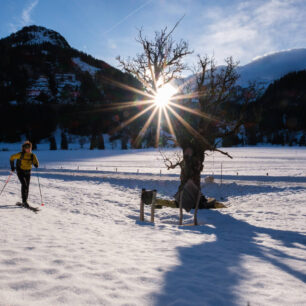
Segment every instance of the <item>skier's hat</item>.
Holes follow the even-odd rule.
[[[32,143],[29,141],[25,141],[22,145],[22,149],[23,151],[28,148],[32,149]]]

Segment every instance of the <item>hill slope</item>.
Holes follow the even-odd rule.
[[[254,60],[248,64],[237,68],[240,75],[239,85],[244,87],[248,85],[248,82],[256,81],[267,85],[289,73],[306,69],[306,48],[301,48],[278,52],[260,57]]]
[[[261,142],[276,144],[292,144],[306,145],[306,126],[305,122],[306,112],[306,92],[305,88],[306,80],[306,70],[297,72],[293,72],[272,83],[260,99],[250,106],[250,123],[247,129],[249,144],[254,144]]]
[[[104,78],[116,79],[118,81],[124,81],[135,85],[135,80],[128,75],[100,60],[98,60],[84,53],[70,47],[66,40],[58,33],[43,27],[33,26],[29,26],[5,38],[0,40],[0,65],[1,69],[0,76],[0,91],[3,97],[1,103],[16,101],[16,103],[36,103],[40,104],[49,102],[54,103],[68,104],[81,103],[105,103],[110,101],[114,102],[119,99],[116,91],[104,81]]]
[[[39,26],[29,26],[7,37],[0,40],[0,106],[1,110],[0,139],[10,141],[19,141],[20,135],[25,134],[36,141],[48,136],[59,126],[71,133],[86,135],[105,133],[114,126],[118,125],[122,119],[123,113],[118,110],[106,113],[98,112],[95,110],[115,102],[130,101],[138,98],[135,94],[116,86],[108,80],[114,80],[137,88],[141,88],[139,83],[130,75],[122,72],[103,61],[96,59],[89,55],[72,48],[65,39],[57,32]]]

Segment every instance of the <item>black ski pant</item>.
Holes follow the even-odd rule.
[[[27,202],[29,192],[29,188],[31,175],[31,171],[29,170],[18,170],[17,173],[17,175],[21,184],[21,189],[22,201],[23,203]]]

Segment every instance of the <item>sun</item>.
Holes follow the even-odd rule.
[[[170,84],[164,84],[166,85],[162,86],[157,90],[157,94],[155,95],[154,102],[157,106],[161,108],[166,106],[169,102],[171,100],[172,96],[176,94],[177,90],[175,87]]]

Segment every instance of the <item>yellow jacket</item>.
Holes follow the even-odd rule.
[[[20,167],[21,170],[31,170],[33,164],[36,167],[40,166],[39,165],[38,159],[34,153],[25,153],[24,152],[22,160],[21,157],[22,153],[20,152],[21,153],[13,154],[10,158],[11,166],[14,166],[14,161],[17,160],[17,169]],[[19,164],[18,166],[18,162],[19,160]]]

